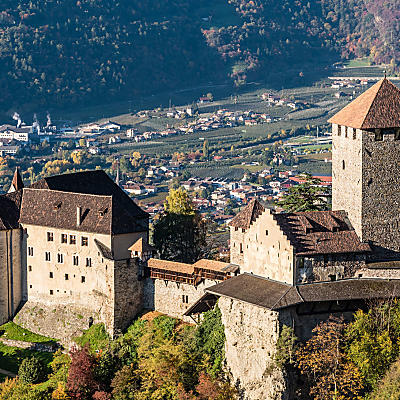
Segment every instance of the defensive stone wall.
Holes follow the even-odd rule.
[[[144,308],[154,310],[173,317],[182,319],[187,322],[193,322],[192,318],[183,316],[184,312],[199,299],[204,295],[204,290],[209,287],[219,282],[209,280],[205,280],[197,286],[194,286],[189,284],[164,280],[147,278],[144,287]]]
[[[308,283],[318,281],[338,280],[358,276],[357,271],[365,267],[366,263],[366,259],[365,255],[344,254],[340,255],[318,256],[312,257],[297,257],[296,262],[297,266],[296,271],[296,283]]]
[[[129,259],[115,262],[114,269],[114,302],[115,306],[114,311],[114,325],[112,334],[114,334],[116,330],[122,330],[129,326],[133,319],[139,314],[143,307],[143,282],[139,276],[139,265],[135,259]]]
[[[255,306],[235,300],[221,297],[218,304],[222,314],[222,322],[224,326],[226,335],[225,352],[226,365],[234,383],[240,390],[242,400],[289,400],[289,392],[283,371],[275,365],[274,358],[276,351],[276,344],[279,337],[281,320],[285,318],[285,312],[280,313]]]
[[[24,295],[24,268],[22,264],[22,229],[12,229],[14,230],[0,231],[0,311],[0,324],[4,323],[14,316],[21,302]]]
[[[71,344],[71,338],[81,335],[84,330],[88,329],[93,318],[93,323],[105,322],[99,318],[99,314],[89,308],[71,304],[63,304],[48,306],[50,305],[38,302],[28,301],[23,306],[14,319],[14,322],[31,331],[42,335],[58,339],[67,347]]]

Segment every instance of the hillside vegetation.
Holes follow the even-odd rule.
[[[133,98],[140,94],[230,79],[238,85],[250,79],[262,79],[268,82],[290,82],[312,76],[312,70],[340,57],[370,56],[373,61],[391,63],[393,70],[399,63],[399,10],[395,0],[311,0],[307,2],[295,0],[217,0],[213,2],[198,0],[3,0],[0,6],[0,109],[7,110],[29,103],[45,106],[71,106],[121,98]]]

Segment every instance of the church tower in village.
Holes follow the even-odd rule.
[[[400,90],[385,77],[329,120],[332,125],[333,148],[332,171],[333,178],[332,195],[332,210],[346,210],[350,221],[361,240],[370,244],[377,259],[400,259],[400,212]]]

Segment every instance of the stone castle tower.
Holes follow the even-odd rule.
[[[400,257],[400,211],[400,92],[398,88],[385,78],[373,86],[329,120],[333,125],[332,131],[333,143],[332,173],[333,177],[332,196],[332,210],[345,210],[355,230],[363,242],[368,242],[372,247],[378,259],[391,259]]]

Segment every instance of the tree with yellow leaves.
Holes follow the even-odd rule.
[[[357,367],[349,360],[344,350],[345,342],[345,336],[344,334],[346,326],[342,318],[338,318],[330,317],[329,321],[319,324],[313,331],[314,335],[309,340],[299,347],[296,353],[296,357],[300,373],[305,376],[309,385],[309,391],[314,400],[361,400],[364,388],[361,374]]]

